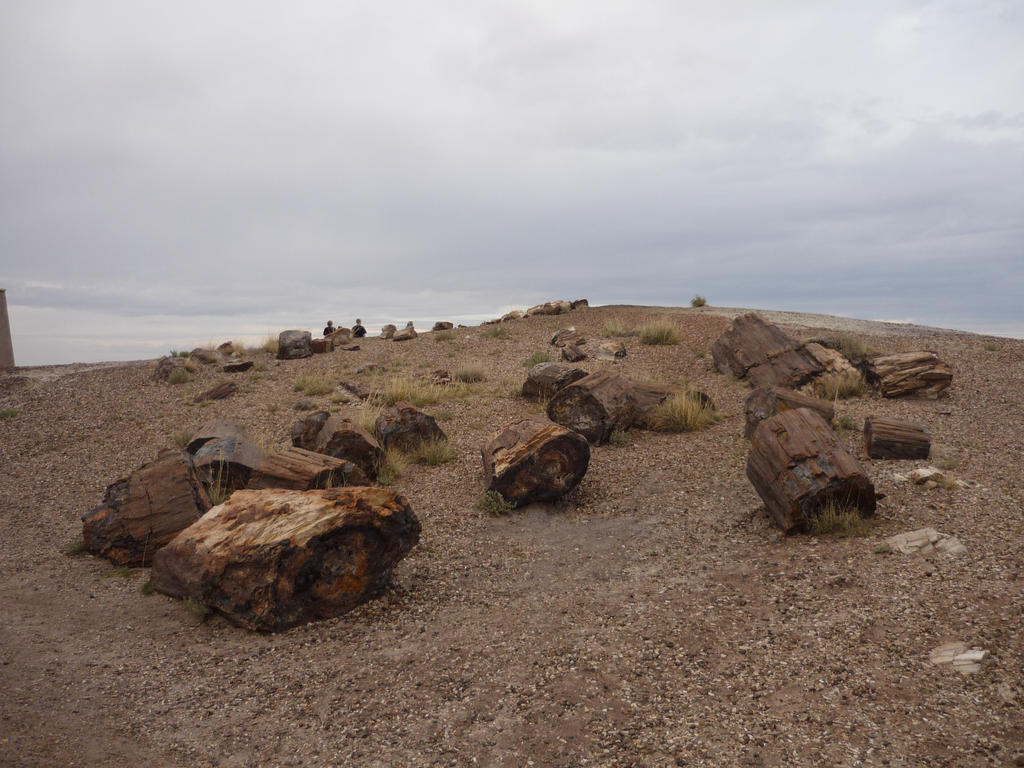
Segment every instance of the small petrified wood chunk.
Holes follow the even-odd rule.
[[[214,386],[200,394],[195,398],[194,402],[199,403],[205,400],[214,400],[223,399],[229,396],[235,392],[237,388],[237,384],[230,381],[224,381]]]
[[[865,451],[871,459],[927,459],[930,453],[931,439],[931,432],[922,425],[886,418],[870,416],[865,420],[864,433]]]
[[[293,423],[290,429],[291,442],[293,446],[311,451],[315,450],[318,434],[331,415],[326,411],[319,411],[300,418]]]
[[[351,420],[335,415],[328,419],[319,432],[314,449],[316,452],[337,458],[345,459],[354,463],[371,479],[376,479],[378,463],[383,459],[383,450],[379,443],[371,434]]]
[[[602,370],[584,377],[566,386],[556,393],[548,403],[547,414],[552,421],[581,434],[592,444],[599,444],[607,441],[612,431],[616,429],[628,430],[636,418],[637,412],[634,383],[624,377],[609,370]]]
[[[531,368],[522,387],[522,394],[525,398],[535,400],[550,398],[556,393],[573,382],[583,378],[587,375],[586,371],[576,367],[560,363],[550,362],[544,362],[536,365]]]
[[[241,360],[239,361],[229,362],[223,366],[222,370],[226,373],[233,373],[244,372],[250,369],[254,366],[254,362],[251,360]]]
[[[617,361],[627,356],[627,350],[623,342],[614,340],[610,340],[601,343],[597,350],[596,356],[598,360]]]
[[[180,357],[163,356],[158,360],[152,375],[153,380],[157,381],[166,382],[172,373],[178,370],[184,370],[185,366],[185,360]]]
[[[146,565],[151,562],[155,552],[202,516],[210,508],[210,502],[186,452],[177,450],[164,450],[152,462],[145,464],[133,473],[108,486],[102,503],[83,517],[83,538],[87,551],[121,565]]]
[[[562,348],[570,345],[574,346],[578,346],[586,342],[586,338],[573,327],[569,327],[560,330],[555,333],[550,340],[550,344],[556,347]]]
[[[432,326],[432,331],[440,331],[451,330],[454,326],[452,322],[446,321],[438,321]]]
[[[528,419],[510,423],[481,448],[487,490],[496,491],[516,506],[538,501],[550,501],[558,499],[577,486],[585,474],[589,464],[590,446],[582,435],[546,421]]]
[[[282,451],[265,456],[252,474],[246,487],[251,490],[274,489],[307,490],[356,485],[369,485],[370,481],[362,470],[352,462],[292,446]]]
[[[872,516],[877,505],[874,486],[857,460],[842,447],[837,436],[818,413],[805,407],[782,412],[762,422],[755,431],[746,468],[747,475],[777,524],[786,534],[807,529],[811,521],[827,503],[832,502],[856,508],[862,516]]]
[[[226,616],[230,621],[252,630],[277,631],[305,622],[340,615],[380,593],[389,583],[393,567],[418,543],[421,525],[404,497],[390,490],[370,486],[307,491],[272,490],[240,491],[176,537],[154,560],[152,582],[157,591],[178,598],[190,597]]]
[[[570,308],[573,310],[580,308],[584,308],[589,307],[589,303],[586,298],[574,300],[570,302]]]
[[[418,335],[414,327],[408,326],[397,331],[390,337],[392,341],[401,341],[415,339]]]
[[[745,405],[746,425],[743,437],[750,439],[761,422],[783,411],[804,407],[818,412],[828,424],[834,417],[834,406],[828,401],[783,388],[775,387],[758,387],[747,397]]]
[[[386,339],[392,339],[397,329],[394,324],[386,324],[382,326],[381,333],[381,338]]]
[[[287,330],[280,333],[278,339],[278,349],[277,358],[281,360],[307,358],[313,355],[311,344],[312,335],[309,331],[295,330]]]
[[[583,349],[575,345],[570,344],[561,348],[561,359],[566,362],[572,363],[581,361],[587,359],[588,355]]]
[[[187,451],[191,455],[196,472],[205,483],[215,485],[226,491],[232,491],[245,487],[253,471],[263,459],[262,451],[240,426],[228,420],[216,419],[205,424],[188,444]]]
[[[339,382],[339,386],[356,397],[361,400],[366,400],[371,394],[370,390],[358,383],[350,380],[343,380]]]
[[[446,434],[440,429],[433,417],[421,411],[408,402],[398,402],[392,407],[385,410],[375,421],[375,433],[381,445],[385,448],[396,448],[400,450],[412,450],[422,443],[428,441],[447,440]]]
[[[331,338],[324,337],[326,338],[312,339],[310,343],[313,354],[322,354],[334,351],[334,343]]]
[[[950,386],[953,374],[951,369],[932,351],[918,351],[881,356],[869,356],[864,363],[865,374],[869,383],[877,385],[882,395],[886,397],[898,397],[917,394],[931,398],[937,398]]]

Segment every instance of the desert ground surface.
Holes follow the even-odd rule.
[[[963,486],[926,488],[898,478],[932,462],[861,460],[883,497],[873,529],[864,537],[780,536],[744,473],[743,402],[750,388],[713,370],[709,348],[739,310],[616,306],[506,322],[504,338],[486,336],[486,327],[455,329],[445,341],[428,332],[409,342],[362,339],[359,348],[291,362],[255,353],[256,368],[238,375],[205,366],[191,381],[176,385],[152,381],[154,362],[19,369],[0,377],[0,520],[0,765],[11,766],[963,766],[1024,764],[1024,456],[1024,341],[790,313],[762,313],[799,339],[852,331],[881,353],[931,348],[955,370],[945,398],[886,400],[873,393],[837,402],[837,416],[887,416],[922,423],[932,431],[935,450]],[[420,377],[462,365],[483,367],[486,380],[460,389],[457,397],[427,407],[456,446],[456,458],[441,466],[409,465],[392,486],[407,497],[423,525],[422,541],[398,567],[388,593],[346,615],[272,635],[249,633],[214,615],[201,619],[167,596],[142,594],[148,570],[121,571],[99,558],[63,552],[81,533],[80,517],[101,502],[105,488],[214,416],[235,419],[266,448],[287,445],[300,376],[316,374],[378,386],[389,376]],[[484,484],[479,447],[507,420],[542,409],[510,393],[526,378],[525,359],[548,346],[553,331],[571,325],[598,342],[609,320],[636,327],[652,318],[672,321],[683,335],[679,345],[646,346],[627,336],[628,357],[618,362],[584,361],[587,371],[613,365],[626,376],[690,384],[711,394],[725,418],[706,430],[680,434],[632,431],[628,444],[594,447],[587,477],[565,502],[496,516],[475,509]],[[968,551],[957,557],[876,552],[886,537],[926,526],[959,538]],[[980,671],[970,676],[929,663],[929,652],[951,640],[989,651]],[[240,389],[226,400],[193,404],[196,394],[229,377]],[[319,409],[356,413],[337,392],[312,398]],[[862,457],[861,432],[841,433],[852,453]],[[355,376],[354,368],[369,361],[381,368]]]

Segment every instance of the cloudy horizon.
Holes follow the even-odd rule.
[[[158,356],[168,348],[297,326],[319,331],[325,321],[479,319],[553,298],[588,298],[594,303],[684,305],[698,292],[717,305],[822,312],[1024,337],[1024,9],[1011,2],[684,2],[392,2],[161,4],[105,0],[97,2],[14,2],[0,13],[0,288],[6,288],[17,361],[20,365]]]

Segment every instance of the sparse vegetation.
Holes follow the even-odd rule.
[[[650,418],[651,427],[657,431],[674,432],[693,431],[707,427],[717,422],[719,417],[713,407],[703,402],[701,398],[691,393],[681,393],[670,397],[652,411]]]
[[[341,404],[349,402],[350,398],[343,394],[337,393],[331,397],[331,402],[334,404]]]
[[[331,392],[335,389],[335,385],[327,376],[307,375],[298,378],[293,386],[293,391],[300,391],[310,396],[315,396],[327,394]]]
[[[675,345],[680,343],[681,339],[681,335],[678,328],[672,323],[661,321],[657,321],[647,323],[640,327],[638,332],[640,343],[647,345]]]
[[[443,342],[450,342],[454,340],[454,335],[451,331],[445,330],[437,331],[432,333],[433,340],[438,343]]]
[[[810,531],[816,535],[834,535],[840,537],[861,537],[866,535],[870,532],[871,524],[869,520],[861,516],[858,509],[852,505],[844,503],[837,499],[829,499],[809,521]]]
[[[505,499],[498,491],[486,491],[478,500],[475,505],[478,510],[495,516],[507,514],[514,509],[514,504]]]
[[[408,460],[406,456],[399,450],[393,448],[389,448],[384,451],[384,454],[377,465],[377,483],[382,486],[388,486],[394,483],[401,475],[407,466]]]
[[[636,331],[626,325],[620,319],[611,319],[605,323],[604,329],[607,336],[616,337],[626,337],[636,335]]]
[[[211,505],[216,506],[224,503],[231,494],[232,490],[228,485],[228,476],[225,463],[221,460],[217,465],[216,473],[210,482],[206,483],[207,494]]]
[[[527,368],[531,368],[538,364],[551,361],[551,356],[547,352],[541,351],[537,351],[532,354],[524,361],[523,365]]]
[[[197,600],[191,597],[186,597],[183,603],[187,612],[199,621],[204,621],[209,615],[211,610],[208,606]]]
[[[619,429],[613,429],[609,436],[608,444],[612,446],[619,447],[627,445],[632,441],[628,431]]]
[[[199,363],[198,365],[194,360],[190,358],[184,363],[184,368],[188,373],[193,374],[197,373],[200,369]]]
[[[130,566],[122,565],[104,573],[103,578],[127,578],[131,577],[133,570]]]
[[[422,442],[406,454],[409,460],[416,463],[434,466],[446,463],[454,458],[456,454],[455,450],[446,437]]]
[[[154,594],[155,588],[151,580],[146,580],[140,587],[140,592],[144,595],[148,596]]]
[[[864,391],[864,380],[858,372],[848,372],[842,373],[828,373],[820,377],[815,383],[814,390],[819,397],[830,400],[845,399],[862,395]]]
[[[961,459],[955,450],[948,446],[943,444],[934,443],[931,447],[930,456],[931,460],[935,467],[945,471],[957,469],[961,463]]]
[[[892,552],[891,546],[887,543],[883,542],[874,546],[872,549],[873,554],[888,554]]]
[[[999,351],[1001,347],[999,344],[990,341],[983,344],[983,350],[991,352]]]
[[[18,413],[17,409],[11,408],[0,410],[0,419],[12,419],[17,417]]]
[[[821,345],[838,351],[851,362],[859,362],[874,352],[873,348],[862,338],[853,334],[844,333],[818,340]]]
[[[83,537],[76,537],[66,543],[62,550],[64,555],[71,557],[82,555],[86,553],[86,549]]]
[[[261,362],[254,365],[253,370],[260,373],[265,372],[269,369],[266,363]]]
[[[182,429],[173,433],[172,437],[172,441],[175,446],[181,449],[185,448],[191,440],[193,434],[191,430],[186,429]]]
[[[436,421],[448,421],[453,418],[453,414],[449,411],[445,410],[435,412],[434,417]]]
[[[704,296],[698,294],[693,297],[690,301],[690,305],[695,308],[704,306],[708,303]]]
[[[834,426],[837,431],[851,431],[857,429],[856,422],[852,416],[848,414],[843,414],[834,420]]]
[[[402,401],[407,401],[417,407],[429,405],[465,394],[466,390],[463,388],[433,384],[410,378],[402,377],[388,380],[383,387],[377,394],[378,401],[385,406],[390,406]]]
[[[177,385],[185,383],[190,380],[189,374],[185,368],[175,368],[168,376],[168,383]]]
[[[269,333],[260,346],[263,351],[276,355],[279,349],[278,336]]]
[[[190,354],[190,351],[170,349],[169,356],[172,357],[188,358]]]
[[[465,383],[474,383],[486,380],[486,372],[483,367],[476,365],[465,365],[457,368],[454,374],[454,378],[459,381]]]
[[[503,339],[508,338],[509,335],[507,329],[500,325],[494,324],[486,327],[483,332],[483,335],[488,338],[499,339]]]

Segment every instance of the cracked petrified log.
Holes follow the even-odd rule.
[[[281,360],[307,358],[313,355],[311,344],[312,335],[309,331],[295,330],[287,330],[280,332],[278,339],[278,349],[277,358]]]
[[[497,492],[516,506],[539,501],[557,500],[577,486],[585,474],[589,464],[590,446],[582,435],[547,421],[527,419],[509,424],[481,448],[487,490]]]
[[[531,368],[522,387],[522,394],[526,399],[541,400],[549,398],[566,386],[586,376],[587,372],[574,366],[553,362],[544,362],[536,365]]]
[[[277,631],[305,622],[340,615],[380,593],[389,583],[393,568],[419,541],[420,524],[405,498],[391,490],[365,486],[307,491],[271,490],[238,492],[172,540],[153,561],[152,582],[156,590],[173,597],[193,599],[223,614],[231,621],[252,630]]]
[[[588,355],[583,349],[577,346],[571,344],[561,348],[560,356],[563,361],[571,363],[579,362],[583,360],[587,359]]]
[[[834,406],[828,401],[783,388],[775,387],[757,387],[747,398],[745,404],[746,425],[744,435],[747,439],[751,438],[761,422],[783,411],[801,407],[805,407],[818,412],[828,424],[834,417]]]
[[[165,545],[181,531],[199,519],[210,507],[209,499],[186,451],[165,450],[153,461],[145,464],[136,471],[108,486],[102,504],[82,517],[84,542],[86,550],[121,565],[144,566],[150,563],[155,552]]]
[[[229,381],[224,381],[212,387],[195,397],[194,402],[199,403],[208,400],[217,400],[226,398],[235,392],[237,388],[237,384]]]
[[[191,456],[197,473],[206,485],[216,486],[220,492],[229,492],[245,487],[255,469],[263,459],[262,451],[242,428],[233,422],[223,419],[215,419],[204,424],[188,444],[186,449]]]
[[[926,397],[935,398],[942,394],[950,386],[953,374],[952,370],[932,351],[917,351],[880,356],[872,356],[866,359],[863,365],[866,378],[870,384],[877,385],[881,394],[886,397],[898,397],[910,395],[921,395]]]
[[[782,412],[762,422],[755,431],[746,468],[747,475],[777,524],[786,533],[807,530],[814,517],[829,503],[843,507],[855,508],[861,516],[872,516],[877,505],[874,486],[857,460],[842,447],[838,438],[821,416],[816,412],[805,407]]]
[[[448,321],[436,321],[432,328],[432,331],[440,331],[451,330],[454,326],[452,322]]]
[[[413,450],[424,442],[447,440],[447,437],[437,424],[434,418],[416,408],[410,403],[402,401],[382,412],[375,422],[375,434],[383,448],[395,448],[405,451]]]
[[[865,421],[864,432],[865,451],[870,458],[877,459],[927,459],[930,453],[931,439],[931,432],[922,425],[893,419],[869,416]]]
[[[586,338],[573,327],[569,327],[560,330],[555,333],[550,340],[550,344],[560,348],[568,346],[578,346],[586,342]]]
[[[712,354],[715,366],[722,374],[730,374],[740,379],[749,378],[754,386],[778,386],[793,388],[803,385],[823,372],[824,368],[812,355],[799,348],[797,343],[774,324],[768,323],[755,313],[749,313],[735,319],[731,327],[712,344]]]
[[[352,462],[292,446],[282,451],[265,456],[252,474],[246,487],[251,490],[274,489],[307,490],[356,485],[369,485],[370,481],[362,470]]]
[[[378,466],[383,457],[383,450],[378,441],[368,432],[357,424],[348,419],[336,415],[330,417],[324,424],[317,437],[314,450],[319,453],[354,462],[370,479],[376,479]]]
[[[299,418],[291,425],[290,434],[292,445],[296,447],[311,451],[315,449],[317,438],[323,426],[330,417],[330,413],[326,411],[318,411]]]
[[[547,416],[554,422],[581,434],[592,444],[606,443],[613,429],[625,430],[632,426],[637,416],[637,402],[635,394],[635,383],[624,377],[609,370],[602,370],[575,381],[558,391],[547,404]]]

